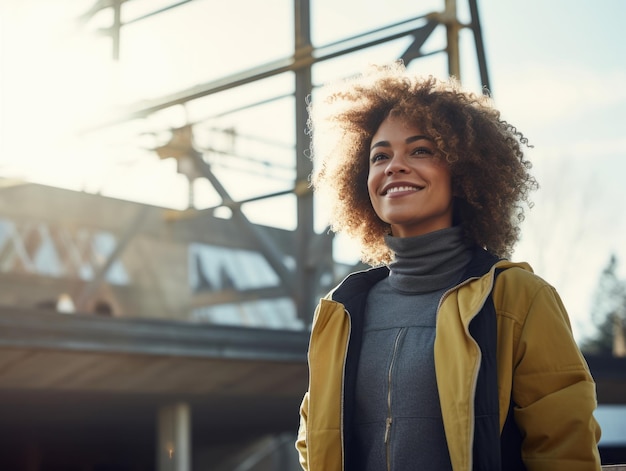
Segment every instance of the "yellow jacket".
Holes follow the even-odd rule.
[[[573,338],[567,313],[555,289],[533,273],[529,265],[499,261],[483,276],[465,280],[443,296],[438,312],[434,350],[436,375],[444,424],[453,471],[470,471],[472,467],[472,447],[474,432],[474,395],[481,355],[478,345],[469,333],[469,322],[476,316],[491,293],[497,316],[497,364],[500,431],[504,425],[511,399],[515,405],[514,413],[515,421],[523,436],[522,453],[524,464],[529,471],[585,471],[600,470],[600,459],[597,447],[600,429],[592,414],[597,405],[595,386],[587,365]],[[346,355],[351,332],[351,317],[342,304],[333,300],[333,291],[321,300],[315,312],[309,348],[309,386],[300,409],[300,426],[296,445],[303,469],[309,471],[340,471],[344,469],[343,399]],[[507,269],[500,273],[494,286],[496,268]]]

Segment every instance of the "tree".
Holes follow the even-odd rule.
[[[586,353],[600,355],[626,356],[625,333],[626,321],[626,281],[619,279],[617,272],[618,261],[614,253],[601,273],[593,299],[593,305],[591,313],[591,318],[597,330],[594,336],[582,341],[581,349]]]

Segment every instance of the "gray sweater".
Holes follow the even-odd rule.
[[[435,471],[452,470],[443,427],[435,374],[433,352],[437,307],[442,294],[459,281],[471,256],[471,251],[464,241],[459,227],[453,227],[418,237],[404,238],[387,237],[386,242],[396,255],[395,261],[390,265],[390,275],[373,287],[368,296],[365,312],[363,339],[357,374],[356,403],[354,430],[360,463],[358,469],[365,471],[402,471],[406,470]]]

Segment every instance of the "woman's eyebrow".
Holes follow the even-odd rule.
[[[371,146],[370,151],[377,147],[390,147],[390,142],[388,141],[379,141]]]
[[[423,135],[415,135],[417,136],[412,136],[408,138],[407,138],[405,142],[408,144],[416,141],[423,140],[427,140],[432,142],[432,139],[427,136]]]
[[[412,136],[407,138],[405,141],[408,144],[421,140],[427,140],[432,142],[432,139],[427,136],[423,135],[415,135],[417,136]],[[391,145],[389,141],[379,141],[371,146],[370,151],[377,147],[390,147]]]

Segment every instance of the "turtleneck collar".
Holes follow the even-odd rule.
[[[411,293],[425,293],[450,287],[458,282],[471,258],[471,247],[464,238],[460,226],[454,226],[423,235],[403,238],[390,236],[385,236],[386,245],[395,253],[395,260],[389,265],[390,271],[388,282],[392,288],[402,292]]]

